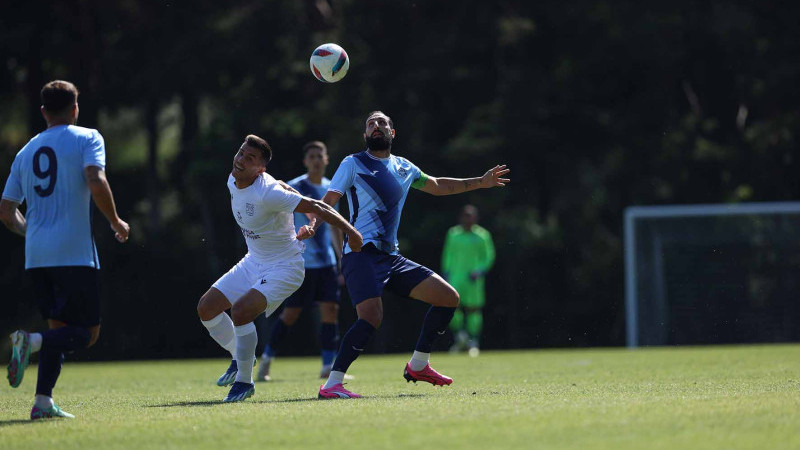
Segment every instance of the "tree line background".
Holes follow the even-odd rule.
[[[800,4],[770,1],[748,2],[475,1],[240,0],[236,1],[27,1],[3,6],[0,21],[0,172],[4,183],[16,151],[45,126],[38,110],[40,86],[53,79],[73,80],[81,91],[79,125],[100,129],[106,140],[109,178],[121,216],[132,225],[131,241],[119,246],[99,213],[95,218],[105,300],[102,338],[88,359],[221,356],[196,317],[196,302],[210,284],[247,251],[231,215],[226,183],[233,155],[247,133],[265,136],[275,151],[268,172],[285,180],[303,173],[301,147],[307,140],[325,140],[331,153],[330,178],[344,155],[363,150],[363,123],[367,112],[380,108],[393,118],[397,134],[393,150],[433,176],[477,177],[494,164],[509,164],[512,181],[506,188],[438,198],[411,191],[399,232],[403,254],[438,271],[443,237],[466,202],[478,206],[482,224],[494,234],[498,260],[489,277],[483,346],[489,348],[605,346],[624,345],[622,222],[624,208],[631,205],[791,200],[800,196],[797,146],[800,67]],[[24,275],[24,240],[0,231],[1,328],[42,327]],[[371,351],[411,351],[426,308],[415,301],[387,297],[386,318]],[[337,84],[320,84],[309,72],[308,59],[316,45],[339,42],[352,58],[348,76]],[[316,353],[312,319],[304,318],[284,353]],[[341,313],[344,328],[354,319],[346,296]]]

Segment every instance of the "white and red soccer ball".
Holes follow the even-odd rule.
[[[317,79],[322,82],[331,83],[340,81],[346,74],[349,68],[349,57],[343,48],[336,44],[332,43],[326,43],[316,48],[312,54],[310,60],[310,67],[312,72]]]

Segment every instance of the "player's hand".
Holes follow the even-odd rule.
[[[363,245],[363,238],[361,234],[357,231],[353,233],[348,233],[348,244],[353,252],[360,252]]]
[[[301,227],[297,234],[297,240],[304,240],[314,236],[315,232],[314,227],[316,222],[316,218],[312,218],[309,224]]]
[[[129,224],[122,220],[118,218],[116,222],[111,223],[111,228],[115,233],[115,237],[120,243],[124,243],[129,239],[130,228]]]
[[[511,182],[509,178],[500,178],[510,172],[506,165],[497,165],[486,172],[481,178],[480,184],[482,188],[488,188],[505,186],[505,183]]]

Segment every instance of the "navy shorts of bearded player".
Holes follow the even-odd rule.
[[[370,298],[381,297],[384,288],[400,296],[408,297],[412,289],[435,272],[398,254],[393,255],[377,249],[371,242],[362,247],[361,252],[351,252],[342,257],[342,270],[351,299],[354,306]]]

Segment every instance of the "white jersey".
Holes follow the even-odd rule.
[[[297,240],[293,217],[293,212],[303,197],[296,193],[283,189],[271,175],[264,173],[245,189],[236,188],[234,176],[229,175],[227,184],[231,195],[231,206],[234,217],[241,229],[247,243],[248,253],[260,262],[274,262],[287,259],[302,252],[305,246]]]

